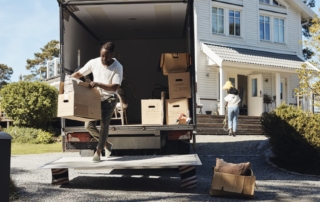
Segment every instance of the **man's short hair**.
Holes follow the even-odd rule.
[[[108,50],[113,53],[114,52],[114,48],[115,46],[113,42],[108,42],[104,44],[101,48],[101,49],[105,49]]]

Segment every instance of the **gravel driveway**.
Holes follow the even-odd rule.
[[[12,177],[18,187],[21,196],[18,201],[75,201],[79,202],[96,201],[247,201],[242,199],[212,197],[208,194],[211,184],[212,174],[213,176],[212,168],[215,164],[216,157],[223,158],[225,161],[234,163],[250,161],[257,180],[258,189],[255,190],[255,197],[252,201],[320,201],[320,177],[316,176],[308,176],[289,173],[279,169],[271,165],[266,161],[265,154],[267,149],[265,136],[239,136],[235,137],[221,136],[197,135],[197,153],[201,160],[203,165],[197,168],[198,185],[196,189],[189,190],[180,188],[180,178],[177,170],[107,170],[103,171],[79,170],[69,170],[70,185],[65,186],[51,185],[51,174],[50,170],[42,169],[37,169],[44,164],[65,156],[78,156],[78,152],[72,153],[52,153],[37,155],[20,155],[12,156],[11,161],[11,169]]]

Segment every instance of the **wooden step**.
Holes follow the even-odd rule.
[[[228,135],[228,131],[224,131],[223,127],[229,127],[223,123],[225,116],[215,115],[197,115],[197,134],[206,135]],[[240,115],[238,118],[238,123],[236,135],[261,135],[264,133],[263,132],[259,116],[246,116]]]
[[[223,123],[224,119],[217,120],[203,119],[199,119],[201,120],[197,120],[197,124],[204,123]],[[238,119],[238,123],[241,124],[259,124],[261,123],[260,120],[256,120],[250,121]]]
[[[210,131],[200,131],[198,132],[197,130],[197,135],[228,135],[228,132],[226,131],[222,132]],[[236,135],[265,135],[261,132],[242,132],[238,131],[240,132],[236,132]]]
[[[207,127],[214,128],[221,128],[226,124],[220,123],[209,123],[211,124],[205,123],[198,123],[197,126],[199,128],[209,128]],[[261,124],[238,124],[237,128],[246,128],[259,129],[261,128]],[[227,127],[227,124],[226,125]]]

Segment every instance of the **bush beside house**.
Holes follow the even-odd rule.
[[[320,115],[305,112],[299,108],[283,104],[273,111],[269,113],[264,113],[261,118],[261,123],[266,136],[270,138],[269,140],[272,150],[276,156],[275,161],[283,165],[294,167],[296,171],[300,167],[299,172],[309,172],[311,167],[320,168]]]

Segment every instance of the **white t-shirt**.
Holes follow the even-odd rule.
[[[237,95],[232,94],[228,94],[224,99],[227,103],[228,101],[228,107],[237,107],[239,103],[241,100],[239,96]]]
[[[117,84],[121,85],[121,84],[123,77],[123,68],[121,64],[114,58],[113,57],[114,61],[110,66],[107,67],[102,64],[101,57],[97,57],[99,58],[92,59],[86,63],[84,67],[79,70],[80,73],[84,76],[85,76],[91,73],[93,74],[94,82],[99,82],[105,84]],[[107,91],[101,88],[98,88],[100,92],[101,97],[101,101],[103,101],[109,98],[112,94],[116,94],[118,92],[114,91]]]

